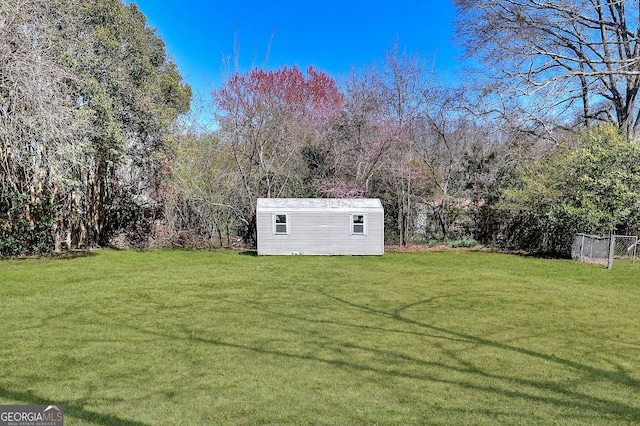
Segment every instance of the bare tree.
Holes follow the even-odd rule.
[[[421,197],[420,201],[430,207],[442,239],[448,239],[453,220],[452,213],[460,202],[465,203],[467,200],[464,191],[466,183],[465,175],[466,163],[465,158],[474,142],[483,143],[474,128],[473,122],[469,120],[461,113],[458,93],[451,90],[439,89],[433,96],[429,105],[429,109],[424,116],[424,125],[415,146],[415,151],[425,169],[431,189]]]
[[[11,253],[30,251],[37,252],[50,250],[52,230],[55,225],[54,199],[73,182],[71,171],[81,162],[76,152],[81,149],[81,133],[85,131],[86,120],[75,113],[76,106],[67,82],[75,78],[54,60],[55,46],[50,37],[49,27],[62,27],[62,23],[73,18],[64,11],[59,11],[56,2],[0,0],[0,226],[0,239],[6,242],[4,250],[0,246],[0,252]]]
[[[396,41],[391,49],[385,52],[385,61],[382,69],[378,70],[378,84],[383,94],[383,99],[388,119],[388,125],[392,132],[395,154],[390,183],[397,198],[397,221],[399,242],[402,246],[408,244],[410,235],[411,221],[413,182],[416,176],[413,159],[415,151],[417,133],[426,113],[433,89],[432,78],[427,72],[426,63],[417,53],[409,54],[400,51],[400,46]]]
[[[255,68],[246,73],[232,75],[220,89],[212,92],[217,109],[216,117],[220,126],[219,132],[221,143],[228,147],[235,165],[241,190],[236,200],[242,219],[247,225],[244,236],[250,239],[254,238],[256,200],[260,197],[283,197],[300,195],[303,187],[301,180],[307,166],[302,153],[305,146],[316,142],[317,138],[322,137],[323,130],[339,112],[342,104],[342,97],[333,79],[326,74],[310,67],[306,71],[306,76],[298,67],[285,67],[274,71],[265,71]]]
[[[334,137],[328,139],[331,145],[326,148],[330,164],[330,177],[320,183],[319,194],[325,196],[350,197],[368,195],[373,191],[371,180],[386,167],[392,147],[392,136],[386,123],[384,109],[384,100],[377,83],[377,77],[372,70],[365,70],[358,74],[354,70],[344,84],[346,88],[344,109],[337,124],[337,130]]]
[[[638,92],[640,85],[639,3],[622,0],[488,0],[455,0],[459,15],[457,23],[458,35],[468,55],[482,61],[491,76],[497,78],[503,95],[508,91],[523,99],[525,108],[541,107],[536,110],[538,124],[548,125],[551,119],[562,125],[574,125],[573,117],[580,116],[579,123],[588,126],[594,121],[614,121],[622,129],[630,134],[637,134],[640,127],[640,112],[638,108]],[[543,101],[544,107],[536,104]]]

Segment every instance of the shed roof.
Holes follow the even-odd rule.
[[[366,198],[354,199],[330,198],[259,198],[257,201],[257,208],[260,210],[284,210],[288,209],[293,210],[337,210],[378,209],[382,209],[382,205],[379,199]]]

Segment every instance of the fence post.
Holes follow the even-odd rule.
[[[611,234],[610,237],[609,253],[607,269],[611,269],[612,267],[614,257],[615,241],[615,235]]]

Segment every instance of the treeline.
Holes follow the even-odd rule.
[[[576,2],[573,9],[550,8],[546,28],[522,11],[550,6],[522,0],[519,10],[504,9],[502,26],[479,28],[503,2],[458,2],[460,39],[478,59],[493,60],[492,67],[457,88],[442,84],[419,54],[408,54],[395,44],[380,63],[356,71],[341,82],[314,67],[236,70],[210,95],[216,130],[200,128],[197,107],[187,116],[192,94],[164,50],[164,45],[134,5],[125,6],[119,0],[68,0],[19,2],[0,0],[0,144],[0,253],[8,255],[97,246],[226,246],[255,244],[255,205],[258,197],[376,197],[384,201],[387,243],[406,244],[464,240],[539,252],[567,254],[574,232],[637,233],[640,228],[640,151],[635,141],[634,90],[630,67],[639,65],[594,38],[600,33],[616,47],[629,40],[618,34],[627,12],[624,1],[606,11]],[[573,37],[564,33],[552,45],[554,21],[587,19],[592,25]],[[562,40],[578,43],[582,55],[573,72],[563,72],[573,64]],[[529,63],[518,54],[537,36],[544,37],[547,54],[530,47]],[[557,58],[546,67],[532,66],[548,57]],[[559,57],[568,62],[552,73]],[[523,62],[532,65],[518,79]],[[599,32],[591,32],[596,22],[603,22]],[[598,57],[598,49],[610,51]],[[614,17],[618,26],[608,26]]]
[[[613,124],[569,130],[558,128],[549,133],[520,125],[522,117],[484,114],[458,90],[435,85],[418,56],[389,51],[384,64],[352,75],[341,90],[331,77],[310,67],[305,74],[296,67],[236,74],[212,94],[216,105],[218,131],[209,134],[184,132],[176,153],[171,184],[172,204],[165,212],[174,230],[181,230],[184,240],[222,246],[232,244],[231,236],[240,236],[244,242],[254,242],[255,209],[257,197],[380,197],[385,207],[386,242],[392,244],[428,244],[436,242],[474,240],[481,243],[516,249],[567,255],[575,232],[600,233],[636,233],[640,227],[640,148]]]

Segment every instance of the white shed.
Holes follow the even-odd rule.
[[[285,198],[260,198],[257,202],[257,255],[289,255],[293,254],[314,255],[384,255],[384,212],[380,199],[307,199]]]

